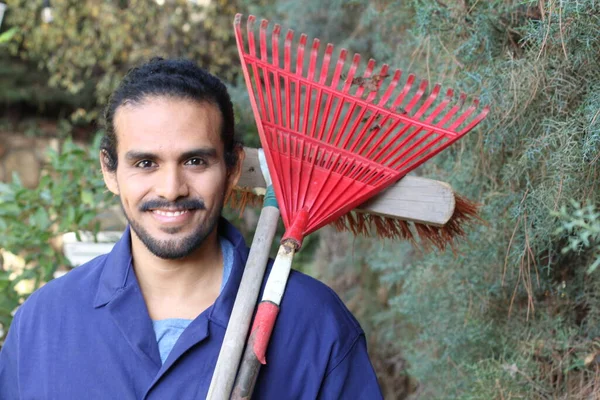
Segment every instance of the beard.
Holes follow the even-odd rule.
[[[205,222],[196,226],[191,233],[181,238],[163,240],[153,237],[139,222],[128,215],[121,201],[121,207],[126,218],[131,228],[150,252],[159,258],[171,260],[185,258],[201,247],[205,240],[215,229],[222,211],[224,200],[224,194],[222,195],[212,213],[208,215]],[[172,202],[167,202],[163,200],[153,200],[143,203],[138,209],[143,212],[151,212],[150,210],[154,208],[182,208],[186,210],[201,211],[206,210],[203,201],[198,199],[185,199]],[[182,229],[177,227],[175,228],[160,228],[163,232],[171,234],[176,234]]]

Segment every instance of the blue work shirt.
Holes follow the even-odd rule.
[[[132,266],[129,228],[109,254],[97,258],[50,282],[32,294],[17,312],[0,355],[0,400],[57,399],[145,399],[168,400],[205,399],[249,251],[240,233],[222,218],[219,224],[219,234],[226,237],[235,247],[233,268],[227,284],[213,305],[200,314],[184,331],[162,365],[152,323]],[[257,399],[381,399],[381,395],[375,374],[367,354],[364,334],[358,323],[333,291],[318,281],[294,270],[290,276],[267,352],[267,365],[261,368],[253,397]]]

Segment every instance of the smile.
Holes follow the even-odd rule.
[[[185,214],[189,212],[189,210],[175,211],[174,211],[153,210],[151,211],[154,213],[162,216],[171,217],[176,217]]]

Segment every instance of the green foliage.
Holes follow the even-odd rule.
[[[126,2],[116,1],[87,1],[53,0],[51,4],[53,21],[48,23],[41,20],[42,1],[8,0],[5,23],[18,29],[8,47],[9,53],[47,73],[49,86],[76,96],[68,109],[75,122],[91,122],[99,118],[99,111],[126,71],[131,67],[154,56],[193,58],[213,72],[226,79],[231,79],[238,71],[232,67],[237,58],[231,26],[233,15],[240,6],[235,2],[213,1],[207,8],[186,0],[165,1],[163,6],[154,1],[139,0]]]
[[[581,361],[596,350],[600,319],[599,276],[587,272],[597,267],[596,205],[600,203],[600,60],[600,4],[596,1],[460,1],[418,0],[411,2],[354,1],[351,6],[337,2],[313,2],[301,6],[282,1],[277,8],[285,23],[337,43],[379,60],[477,96],[492,109],[483,125],[420,169],[420,175],[449,182],[457,192],[482,203],[483,224],[468,228],[469,236],[456,246],[456,254],[414,251],[405,247],[359,239],[354,244],[355,251],[319,273],[342,294],[374,341],[370,348],[376,364],[389,365],[400,353],[407,362],[407,373],[417,381],[414,389],[422,398],[465,399],[513,398],[594,398],[600,391],[595,366]],[[307,14],[322,7],[331,7],[325,20],[315,26]],[[572,200],[591,205],[561,214]],[[387,294],[384,307],[367,299],[376,299],[382,290]],[[345,277],[355,283],[350,287],[336,284]],[[346,26],[334,34],[324,26]],[[386,386],[392,385],[380,368],[379,375]],[[308,11],[299,15],[297,7],[303,7]],[[575,245],[576,251],[561,251]],[[407,396],[396,390],[395,397]]]
[[[594,204],[588,204],[584,206],[574,201],[572,202],[573,212],[567,211],[567,207],[563,205],[559,211],[553,214],[560,218],[562,225],[556,230],[556,234],[560,235],[568,234],[568,244],[562,249],[562,253],[565,254],[573,251],[579,253],[588,249],[593,248],[595,255],[595,260],[588,268],[587,273],[593,273],[600,265],[600,212],[597,212]]]
[[[54,239],[67,232],[86,230],[97,232],[100,223],[94,218],[113,201],[105,189],[99,167],[98,153],[99,149],[99,139],[89,148],[73,143],[72,139],[66,139],[60,149],[47,149],[48,164],[44,169],[38,186],[33,189],[24,188],[17,175],[13,176],[13,183],[0,183],[0,247],[22,258],[22,265],[6,265],[0,271],[0,324],[6,329],[10,325],[13,310],[24,300],[30,290],[20,290],[19,285],[27,281],[31,284],[29,289],[34,289],[53,278],[55,272],[59,266],[68,266],[68,261],[63,254],[61,249],[53,245]]]

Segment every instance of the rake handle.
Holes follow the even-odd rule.
[[[292,242],[284,242],[280,247],[266,284],[261,301],[258,307],[251,333],[247,341],[243,359],[237,377],[231,399],[236,400],[247,400],[251,398],[261,365],[266,363],[266,352],[279,310],[279,306],[285,291],[293,259],[296,249]]]
[[[212,379],[207,396],[211,400],[228,400],[232,390],[245,342],[263,278],[269,255],[270,248],[274,238],[280,214],[279,209],[273,206],[267,206],[262,209],[239,288]]]
[[[231,400],[246,400],[251,398],[261,365],[266,363],[266,351],[276,318],[279,311],[279,306],[268,301],[263,301],[259,305],[250,336],[248,339],[233,392],[231,396]]]

